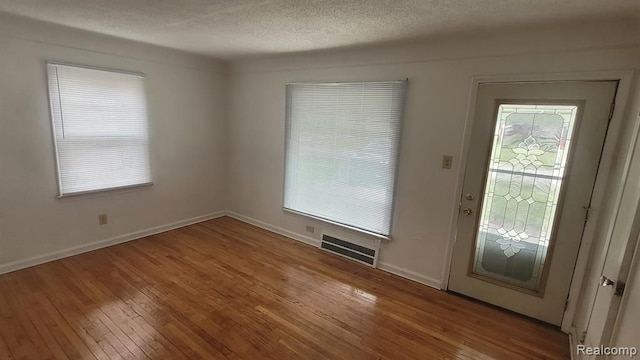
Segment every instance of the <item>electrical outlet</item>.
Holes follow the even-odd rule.
[[[453,157],[448,155],[443,155],[442,160],[442,168],[445,169],[451,169],[452,167],[452,165]]]
[[[307,225],[306,227],[306,231],[310,233],[314,233],[315,232],[315,228],[312,226]]]
[[[103,225],[107,224],[107,214],[100,214],[98,215],[99,225]]]

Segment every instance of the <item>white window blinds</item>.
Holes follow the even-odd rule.
[[[148,147],[148,130],[144,81],[144,77],[139,75],[49,63],[48,69],[49,92],[57,159],[60,196],[145,184],[151,183]]]
[[[406,80],[383,82],[337,83],[308,83],[288,84],[286,90],[286,155],[284,208],[293,211],[382,235],[390,235],[398,146],[406,86]]]

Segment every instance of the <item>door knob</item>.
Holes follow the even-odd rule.
[[[467,207],[466,207],[462,209],[464,216],[470,216],[468,215],[472,214],[472,209],[471,209]]]
[[[604,287],[608,286],[612,286],[613,287],[615,283],[615,281],[610,279],[603,275],[603,276],[600,277],[599,284]]]

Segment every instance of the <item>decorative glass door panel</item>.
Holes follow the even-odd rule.
[[[577,258],[585,228],[585,208],[590,206],[617,86],[617,81],[560,81],[548,82],[478,83],[466,157],[459,212],[447,289],[555,325],[561,325]]]
[[[539,293],[545,271],[549,251],[554,239],[554,233],[560,198],[578,106],[573,105],[499,104],[491,154],[489,159],[483,199],[475,242],[475,253],[471,273]]]

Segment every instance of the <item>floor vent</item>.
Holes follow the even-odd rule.
[[[324,234],[322,234],[321,248],[326,250],[351,259],[374,267],[376,266],[377,256],[377,249],[373,249],[368,247],[363,246],[331,236]]]

